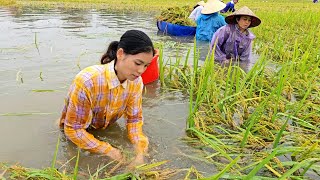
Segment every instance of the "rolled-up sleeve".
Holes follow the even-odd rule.
[[[143,85],[141,77],[139,81],[139,82],[135,85],[133,90],[130,94],[130,96],[128,100],[126,111],[126,115],[127,121],[126,125],[128,133],[128,137],[131,142],[137,146],[137,153],[142,153],[147,152],[149,141],[148,143],[148,139],[144,134],[142,128],[143,124],[142,105],[142,95]]]
[[[60,122],[63,122],[64,126],[64,130],[66,137],[79,147],[94,153],[98,153],[105,154],[109,152],[112,147],[109,143],[101,141],[97,139],[91,134],[86,131],[90,124],[92,119],[91,100],[91,94],[87,87],[82,83],[82,79],[76,78],[70,88],[68,98],[66,101],[65,110],[66,111]]]

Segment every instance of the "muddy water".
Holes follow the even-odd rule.
[[[50,166],[59,136],[61,141],[58,153],[57,167],[73,167],[74,161],[66,164],[66,162],[77,154],[77,148],[66,140],[57,127],[55,121],[59,118],[68,86],[77,72],[84,67],[99,63],[98,60],[110,41],[117,40],[127,29],[139,29],[145,32],[156,42],[165,42],[166,46],[165,53],[167,57],[171,56],[175,57],[176,53],[173,47],[178,43],[182,42],[181,53],[185,54],[187,48],[193,46],[193,41],[187,38],[175,38],[158,33],[153,16],[149,14],[129,13],[116,14],[105,11],[89,10],[41,9],[12,9],[0,8],[0,100],[0,162],[19,163],[24,166],[38,168]],[[188,103],[185,97],[180,93],[160,93],[159,84],[154,83],[147,86],[144,96],[144,109],[145,123],[144,130],[150,139],[150,155],[147,162],[170,160],[164,167],[177,168],[189,168],[193,165],[199,170],[211,174],[214,170],[211,165],[188,158],[186,155],[198,155],[198,151],[181,140],[185,135],[185,123],[188,112]],[[97,137],[123,149],[130,157],[131,146],[126,137],[126,132],[124,126],[124,120],[120,119],[118,123],[104,131],[93,132]],[[109,161],[107,158],[80,151],[80,171],[87,171],[88,167],[93,171]],[[41,93],[37,90],[49,90]]]

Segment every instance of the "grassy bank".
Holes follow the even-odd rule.
[[[0,0],[0,6],[33,7],[40,7],[55,8],[59,7],[70,8],[97,8],[126,11],[126,10],[149,11],[158,11],[174,6],[180,6],[189,5],[193,6],[199,1],[195,0],[173,0],[175,1],[167,0],[158,1],[148,0],[137,1],[135,0]],[[246,5],[253,8],[253,10],[264,10],[268,9],[274,12],[279,12],[296,11],[302,9],[307,9],[311,13],[318,9],[310,0],[284,0],[280,2],[278,1],[265,1],[241,0],[236,6],[241,6]],[[224,1],[226,4],[227,0]]]
[[[182,0],[171,1],[169,0],[158,1],[144,0],[140,1],[130,0],[0,0],[0,5],[12,6],[21,7],[31,7],[54,8],[60,7],[69,8],[81,8],[88,9],[86,8],[107,9],[121,11],[133,11],[131,10],[140,11],[158,11],[165,8],[173,6],[195,5],[197,1],[193,0],[186,1]]]

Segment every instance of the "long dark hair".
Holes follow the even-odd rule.
[[[128,30],[121,36],[120,41],[114,41],[110,43],[108,48],[107,50],[101,58],[101,64],[106,64],[112,61],[113,60],[117,61],[117,55],[116,57],[117,51],[120,47],[121,48],[123,49],[125,54],[129,54],[133,55],[141,53],[147,53],[152,52],[154,56],[155,52],[154,47],[152,42],[150,38],[143,32],[139,30]]]

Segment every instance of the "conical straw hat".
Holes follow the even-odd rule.
[[[222,2],[218,0],[208,0],[207,3],[205,3],[204,7],[201,12],[203,14],[211,14],[219,11],[226,7],[226,6],[227,5]]]
[[[236,10],[236,11],[225,18],[226,23],[230,24],[234,24],[238,23],[236,21],[236,16],[246,15],[247,16],[251,16],[252,20],[251,18],[251,23],[249,27],[250,29],[250,27],[254,27],[258,26],[261,22],[261,20],[246,6],[243,7],[238,10]]]

